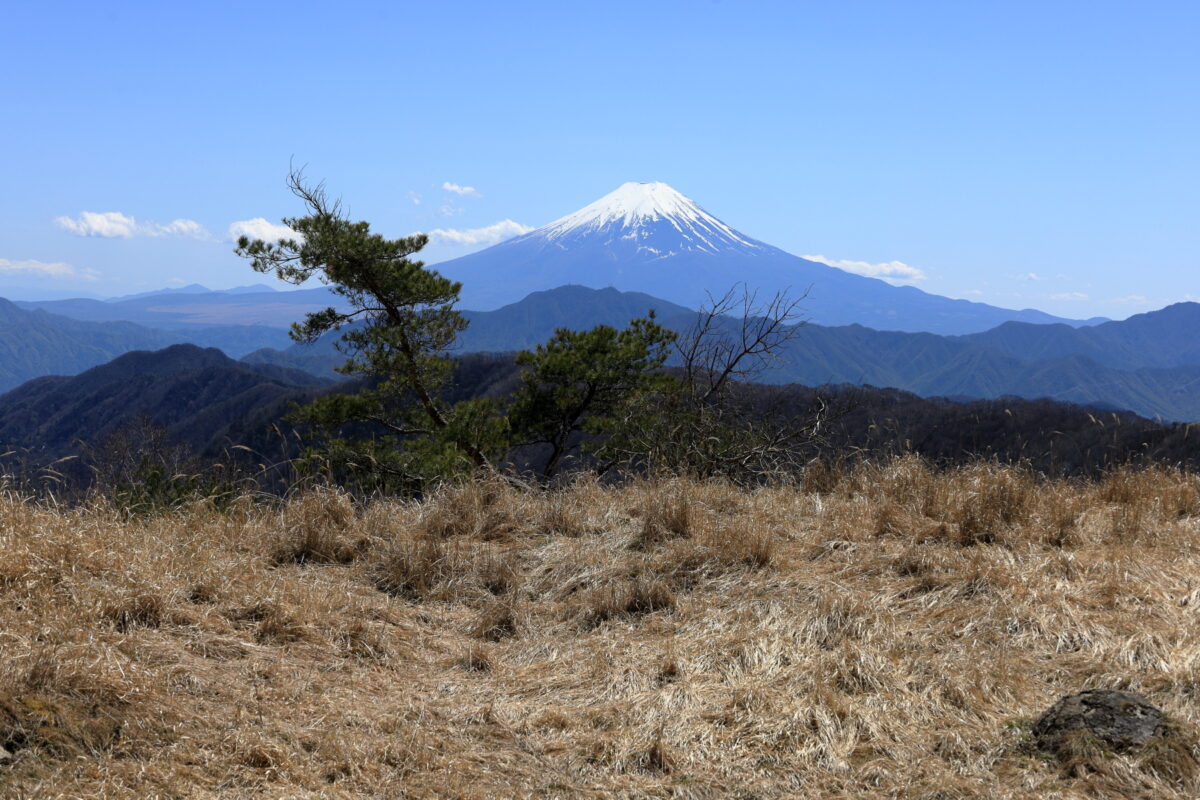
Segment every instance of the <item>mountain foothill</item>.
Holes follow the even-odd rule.
[[[594,203],[534,231],[432,268],[463,284],[461,305],[470,324],[456,345],[468,392],[481,392],[515,374],[511,353],[541,344],[559,328],[620,327],[652,310],[660,324],[683,333],[694,324],[697,310],[713,295],[741,285],[767,298],[784,291],[800,299],[804,321],[760,382],[793,391],[796,403],[811,402],[813,386],[856,400],[856,423],[868,426],[887,420],[895,434],[888,442],[868,442],[847,427],[839,434],[844,441],[889,448],[916,435],[938,459],[955,449],[932,444],[937,419],[956,427],[960,442],[1000,414],[1025,419],[1021,432],[997,433],[970,446],[980,452],[1007,453],[1003,436],[1048,437],[1061,433],[1035,421],[1040,417],[1087,439],[1087,431],[1124,423],[1130,449],[1153,447],[1190,461],[1185,425],[1200,418],[1200,304],[1180,303],[1120,321],[1063,319],[1031,309],[1014,310],[939,296],[800,258],[739,232],[663,183],[627,183]],[[58,458],[140,414],[153,419],[198,452],[212,453],[226,445],[251,441],[290,407],[342,380],[333,369],[344,360],[329,336],[308,345],[291,343],[286,329],[306,314],[339,303],[328,287],[280,291],[261,285],[217,292],[192,286],[106,300],[0,301],[0,400],[0,446],[36,449]],[[736,330],[739,319],[720,322]]]

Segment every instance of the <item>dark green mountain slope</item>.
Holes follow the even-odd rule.
[[[942,398],[924,398],[900,390],[853,387],[826,387],[818,389],[790,386],[775,388],[790,395],[801,409],[819,395],[834,407],[847,410],[829,421],[821,451],[831,460],[883,457],[913,452],[938,464],[958,464],[978,458],[1026,464],[1037,471],[1053,475],[1095,474],[1125,464],[1176,465],[1191,469],[1200,468],[1200,440],[1193,425],[1156,423],[1128,412],[1105,412],[1068,403],[1010,397],[959,403]]]
[[[42,377],[0,396],[0,446],[7,448],[30,448],[50,457],[76,453],[78,441],[94,442],[136,417],[145,416],[168,429],[173,439],[190,445],[197,453],[213,453],[226,443],[255,440],[268,423],[278,418],[292,401],[306,400],[328,382],[274,366],[261,367],[238,363],[217,350],[181,344],[155,352],[136,351],[72,377]]]

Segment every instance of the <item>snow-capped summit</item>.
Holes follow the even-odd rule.
[[[759,248],[759,244],[745,237],[706,211],[689,198],[663,182],[628,182],[580,210],[552,222],[528,234],[529,238],[541,237],[552,240],[578,235],[593,235],[610,228],[619,230],[621,238],[629,240],[659,239],[654,228],[667,224],[679,240],[680,249],[714,252],[730,249]]]
[[[534,231],[532,235],[540,235],[552,239],[579,233],[591,234],[608,227],[620,227],[627,231],[652,227],[656,223],[668,222],[678,233],[693,236],[697,247],[719,249],[723,245],[756,247],[755,243],[703,209],[696,202],[659,181],[642,184],[630,181],[591,204]]]

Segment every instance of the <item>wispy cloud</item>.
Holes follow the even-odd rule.
[[[1091,298],[1088,294],[1081,292],[1066,292],[1064,293],[1058,293],[1049,295],[1049,298],[1053,300],[1087,300]]]
[[[422,195],[415,191],[407,191],[407,196],[411,202],[415,205],[420,205],[422,201]]]
[[[87,280],[95,280],[100,276],[94,270],[88,269],[81,270],[65,262],[44,262],[36,260],[13,260],[0,258],[0,275],[17,274],[33,275],[52,278],[67,278]]]
[[[231,223],[228,229],[229,237],[235,241],[244,236],[269,242],[275,242],[281,239],[296,239],[300,238],[296,231],[286,226],[272,223],[264,218],[260,217]]]
[[[1062,273],[1051,276],[1043,275],[1033,272],[1029,272],[1012,276],[1014,280],[1029,281],[1037,282],[1051,280],[1068,280],[1068,276]]]
[[[879,278],[901,283],[920,281],[927,278],[926,274],[920,269],[899,261],[895,261],[876,263],[862,261],[829,259],[822,255],[803,255],[802,258],[824,264],[857,274],[869,277]]]
[[[492,225],[480,228],[463,230],[443,229],[434,229],[427,234],[431,240],[438,243],[448,243],[462,245],[491,245],[510,238],[530,232],[533,228],[514,221],[509,218]]]
[[[77,217],[60,216],[54,220],[57,225],[71,233],[79,236],[111,238],[182,236],[199,239],[211,239],[210,234],[201,224],[193,220],[180,218],[164,224],[150,221],[139,221],[135,218],[119,212],[94,212],[84,211]]]
[[[162,235],[166,236],[177,235],[201,239],[210,238],[208,231],[199,223],[193,220],[185,219],[177,219],[169,223],[163,224],[150,223],[155,230],[147,235]]]
[[[477,197],[482,197],[482,195],[475,187],[460,185],[449,181],[442,183],[442,189],[446,191],[451,192],[460,196]]]

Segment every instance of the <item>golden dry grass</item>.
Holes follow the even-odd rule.
[[[225,514],[200,506],[174,516],[132,523],[102,509],[52,510],[11,497],[0,500],[0,741],[14,756],[0,765],[0,797],[755,798],[1196,798],[1194,726],[1200,721],[1200,479],[1172,471],[1122,472],[1096,483],[1040,482],[1019,470],[982,464],[938,475],[916,460],[901,460],[797,487],[743,491],[725,485],[663,480],[606,488],[588,482],[547,494],[526,494],[486,481],[446,489],[422,503],[377,502],[361,508],[333,490],[303,494],[275,511],[243,501]],[[1028,726],[1059,695],[1091,687],[1138,690],[1170,714],[1174,736],[1141,753],[1109,754],[1089,744],[1057,761],[1032,751]]]

